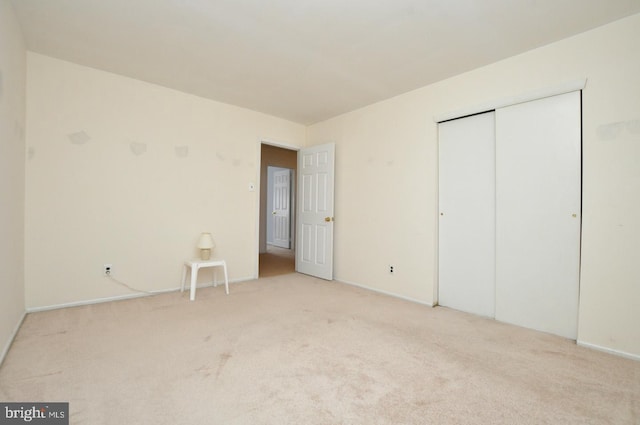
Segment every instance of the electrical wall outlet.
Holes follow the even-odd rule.
[[[103,269],[104,276],[111,276],[112,270],[112,264],[104,264]]]
[[[393,265],[389,265],[389,272],[390,274],[394,274],[394,267]]]

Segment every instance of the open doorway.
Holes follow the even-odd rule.
[[[268,144],[262,142],[260,162],[261,166],[260,189],[259,270],[258,277],[265,277],[291,273],[295,272],[295,186],[297,167],[297,151]]]

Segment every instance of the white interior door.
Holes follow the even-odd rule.
[[[457,119],[439,124],[439,285],[438,304],[445,306],[493,318],[495,309],[495,124],[495,113],[488,113]]]
[[[273,227],[273,245],[283,248],[290,249],[290,209],[291,187],[290,182],[291,170],[285,169],[273,172],[273,209],[272,213]]]
[[[507,322],[575,339],[577,335],[580,246],[581,196],[581,112],[580,91],[501,108],[496,113],[496,319]]]
[[[296,237],[296,271],[329,280],[333,280],[333,227],[334,205],[334,161],[335,148],[334,144],[326,144],[300,150],[298,154],[298,215]]]

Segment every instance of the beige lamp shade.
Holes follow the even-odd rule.
[[[199,239],[197,247],[201,249],[211,249],[215,247],[215,244],[212,237],[211,233],[202,233]]]
[[[201,251],[201,260],[210,260],[211,251],[215,246],[211,233],[205,233],[207,232],[201,234],[197,246]]]

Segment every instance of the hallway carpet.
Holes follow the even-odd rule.
[[[259,255],[259,275],[261,278],[274,276],[291,273],[295,273],[295,255],[293,250],[280,248],[268,244],[266,252]]]

